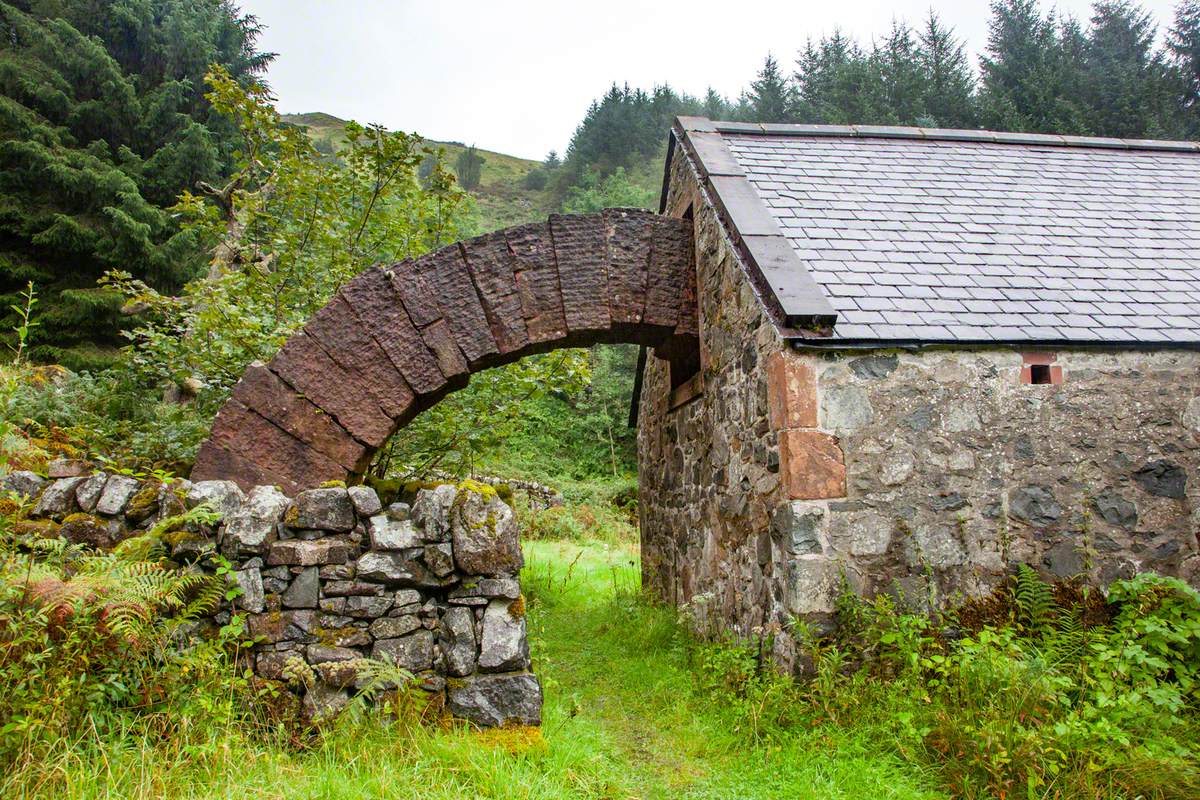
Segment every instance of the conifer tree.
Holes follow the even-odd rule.
[[[32,357],[89,368],[106,363],[108,348],[119,343],[119,297],[94,287],[104,271],[121,268],[156,286],[172,290],[201,270],[204,258],[193,237],[181,233],[167,208],[181,191],[203,182],[219,185],[230,169],[234,130],[215,115],[204,97],[203,74],[209,63],[226,64],[237,77],[260,71],[271,58],[254,50],[258,27],[252,17],[240,16],[232,4],[210,0],[112,0],[108,2],[0,2],[0,37],[4,68],[0,72],[0,304],[7,309],[14,294],[32,280],[42,298],[44,312],[32,344]]]
[[[1153,49],[1156,31],[1150,14],[1127,0],[1103,0],[1095,4],[1085,47],[1083,88],[1090,129],[1098,135],[1135,138],[1160,138],[1179,135],[1178,117],[1169,92],[1168,71],[1164,56]]]
[[[1172,69],[1172,79],[1186,135],[1193,137],[1200,136],[1200,0],[1185,0],[1176,7],[1174,23],[1167,36],[1167,47]]]
[[[789,112],[791,105],[791,89],[773,57],[768,55],[756,78],[751,84],[746,100],[754,121],[771,123],[788,121],[790,117]]]
[[[931,12],[919,36],[916,57],[924,78],[923,95],[923,112],[929,126],[960,128],[972,127],[977,119],[974,76],[967,58],[963,43],[956,38],[952,30],[943,25],[937,15]]]

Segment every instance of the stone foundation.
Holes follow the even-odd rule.
[[[519,573],[523,562],[513,510],[486,484],[446,484],[417,492],[413,504],[396,503],[384,508],[373,488],[336,486],[303,491],[291,499],[272,486],[256,486],[246,494],[232,481],[177,482],[168,486],[104,472],[46,481],[30,472],[7,475],[2,486],[32,503],[30,518],[18,524],[18,533],[62,536],[73,542],[108,548],[204,503],[218,515],[214,524],[191,524],[160,534],[171,558],[183,568],[213,570],[218,552],[232,565],[232,580],[241,592],[214,620],[225,624],[232,613],[243,612],[256,643],[250,657],[260,678],[303,683],[303,707],[307,718],[317,721],[339,711],[364,684],[363,670],[369,658],[405,669],[421,689],[444,702],[453,714],[479,725],[540,724],[542,697],[539,682],[531,672]]]

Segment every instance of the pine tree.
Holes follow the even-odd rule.
[[[982,111],[986,127],[1002,130],[1071,133],[1087,133],[1087,128],[1072,88],[1077,89],[1082,65],[1063,44],[1058,23],[1053,14],[1043,18],[1036,0],[993,0],[986,55],[982,59]]]
[[[925,121],[932,127],[968,128],[975,125],[978,117],[975,94],[975,80],[962,43],[956,39],[952,30],[944,26],[936,15],[931,12],[919,36],[916,57],[924,79],[922,104]]]
[[[1090,128],[1097,135],[1136,138],[1162,138],[1179,134],[1178,114],[1170,94],[1165,56],[1154,51],[1155,27],[1150,14],[1127,0],[1103,0],[1094,5],[1090,28],[1084,48],[1084,73],[1083,88]]]
[[[895,119],[886,107],[886,90],[878,58],[865,54],[855,42],[838,30],[832,36],[824,38],[815,44],[810,40],[797,60],[797,70],[793,77],[796,87],[795,117],[801,122],[831,124],[869,124],[884,123]]]
[[[775,59],[768,54],[756,78],[751,84],[746,100],[755,121],[768,123],[789,121],[792,92]]]
[[[455,170],[459,183],[463,189],[470,191],[476,189],[480,183],[485,160],[473,145],[460,152],[456,159]]]
[[[894,21],[890,33],[881,45],[876,45],[868,66],[878,73],[878,82],[882,89],[881,115],[875,121],[914,126],[924,115],[924,101],[926,76],[922,70],[915,41],[911,29],[905,24]]]
[[[33,357],[85,368],[105,363],[112,346],[119,343],[119,297],[96,289],[96,280],[108,269],[123,269],[161,288],[172,290],[202,269],[204,258],[193,237],[181,233],[166,208],[181,191],[202,181],[219,184],[230,168],[235,131],[213,113],[204,95],[203,73],[209,63],[225,63],[240,77],[261,70],[271,57],[253,50],[258,25],[226,2],[189,2],[185,0],[95,0],[91,2],[0,2],[0,174],[0,303],[7,307],[15,293],[34,280],[45,309],[31,347]]]
[[[1174,23],[1167,38],[1167,48],[1172,68],[1172,78],[1178,98],[1178,106],[1185,121],[1187,136],[1200,136],[1200,0],[1185,0],[1176,7]]]

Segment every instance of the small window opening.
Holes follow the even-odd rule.
[[[1034,364],[1030,366],[1030,384],[1052,384],[1051,369],[1049,364]]]

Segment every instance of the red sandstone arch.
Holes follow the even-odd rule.
[[[289,493],[333,479],[354,479],[364,472],[375,452],[399,428],[450,392],[465,386],[471,373],[552,349],[621,341],[654,346],[666,357],[679,346],[694,346],[697,324],[691,222],[627,208],[584,215],[551,215],[548,222],[518,226],[460,242],[417,259],[368,270],[344,286],[268,364],[251,364],[216,419],[210,436],[200,449],[192,474],[193,480],[227,478],[242,485],[277,484]]]

